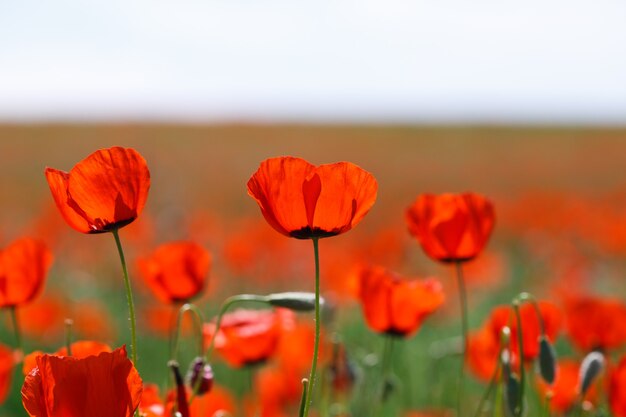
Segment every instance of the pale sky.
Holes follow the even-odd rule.
[[[626,0],[470,0],[235,0],[173,1],[151,0],[0,0],[0,121],[34,121],[139,120],[208,122],[212,121],[419,122],[626,124]]]

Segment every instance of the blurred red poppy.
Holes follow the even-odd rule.
[[[237,408],[234,400],[231,394],[224,388],[220,386],[213,386],[210,392],[200,396],[197,396],[189,406],[190,414],[193,417],[216,417],[222,415],[235,415]],[[165,399],[160,398],[158,387],[153,384],[145,384],[143,391],[139,408],[141,417],[169,417],[173,415],[177,398],[177,392],[175,389],[168,392]],[[187,397],[191,397],[191,390],[187,388]]]
[[[580,370],[580,363],[570,359],[563,359],[558,361],[556,377],[553,384],[549,387],[539,376],[537,379],[538,388],[540,393],[544,396],[550,394],[551,398],[549,402],[550,409],[554,412],[559,413],[564,413],[576,406],[580,398],[580,388],[579,384]],[[590,387],[585,396],[585,400],[594,401],[596,396],[595,384]]]
[[[359,295],[365,317],[368,324],[375,331],[392,335],[405,337],[417,331],[426,317],[438,309],[443,303],[445,299],[441,285],[436,279],[416,280],[402,280],[399,275],[380,266],[363,267],[359,274],[360,289]]]
[[[617,366],[610,372],[610,377],[608,397],[611,411],[617,417],[626,417],[626,357],[622,357]]]
[[[138,260],[138,268],[145,281],[156,297],[167,303],[185,302],[199,294],[205,286],[205,281],[211,265],[211,256],[209,252],[197,243],[186,241],[178,241],[160,245],[152,254]]]
[[[68,224],[77,231],[84,233],[98,233],[109,232],[124,226],[135,220],[141,212],[146,202],[150,183],[150,174],[145,160],[138,152],[131,148],[114,147],[96,151],[74,166],[69,173],[51,168],[46,168],[45,173],[48,183],[57,207]]]
[[[420,243],[425,253],[434,260],[445,262],[453,262],[470,260],[477,256],[487,243],[495,222],[495,215],[492,203],[482,195],[471,193],[461,194],[443,194],[439,195],[425,194],[420,195],[406,211],[406,218],[410,232]]]
[[[346,232],[358,224],[374,204],[377,193],[377,182],[370,173],[349,162],[341,162],[316,166],[300,158],[288,157],[277,157],[263,161],[247,183],[248,194],[257,201],[266,220],[275,230],[289,237],[304,239],[330,237]]]
[[[484,381],[489,381],[492,377],[497,368],[498,360],[498,355],[500,351],[500,341],[493,333],[491,329],[484,326],[477,331],[470,333],[468,340],[468,346],[467,363],[469,368],[476,377]]]
[[[10,390],[13,371],[15,364],[15,359],[14,354],[12,349],[4,345],[0,344],[0,405],[6,400]]]
[[[580,296],[576,297],[570,296],[565,301],[564,306],[567,332],[573,344],[585,352],[597,349],[607,350],[619,348],[626,343],[626,304],[619,299],[588,296]]]
[[[539,354],[540,323],[534,308],[531,304],[525,303],[520,308],[520,314],[522,323],[523,353],[524,360],[529,361],[535,359]],[[511,331],[511,349],[515,356],[519,357],[518,336],[518,323],[513,310],[512,306],[500,306],[493,309],[487,325],[496,339],[498,341],[503,327],[508,326]],[[561,328],[562,322],[562,314],[559,308],[550,302],[540,301],[538,304],[544,326],[545,334],[550,341],[554,342]]]
[[[38,240],[30,238],[22,238],[15,241],[0,252],[0,307],[13,307],[30,302],[41,292],[49,269],[53,261],[53,256],[44,243]]]
[[[77,341],[71,344],[71,357],[78,359],[82,359],[91,356],[95,356],[103,352],[111,352],[112,350],[110,346],[101,342],[86,340],[81,341]],[[26,377],[37,365],[37,358],[46,354],[41,351],[34,351],[24,357],[22,368],[23,373]],[[51,355],[63,357],[67,356],[67,347],[60,347],[55,353]]]
[[[270,358],[275,352],[284,329],[291,326],[294,319],[294,313],[286,309],[268,310],[248,310],[240,309],[224,315],[218,332],[215,338],[215,348],[232,367],[240,367],[264,362]],[[208,346],[215,330],[215,323],[209,323],[204,325],[204,336]]]
[[[123,347],[111,352],[87,357],[82,359],[44,355],[37,358],[37,366],[26,377],[22,390],[22,399],[24,407],[31,417],[45,417],[49,416],[62,417],[131,417],[139,404],[142,390],[142,381],[136,369],[127,357],[126,351]]]

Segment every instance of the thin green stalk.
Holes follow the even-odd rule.
[[[182,321],[184,314],[188,312],[192,314],[195,327],[196,336],[198,341],[198,356],[203,356],[203,328],[202,330],[203,321],[201,313],[195,305],[191,304],[184,304],[178,311],[176,323],[172,337],[170,349],[171,352],[170,357],[171,360],[177,360],[178,355],[180,335],[182,328]]]
[[[526,301],[530,302],[537,316],[540,328],[540,334],[545,336],[545,328],[542,315],[537,301],[531,294],[527,292],[523,292],[518,295],[517,299],[521,302]]]
[[[312,238],[314,250],[315,268],[315,335],[314,350],[308,387],[307,390],[303,416],[307,417],[312,400],[313,390],[315,385],[316,371],[318,357],[320,333],[320,329],[321,325],[320,320],[320,282],[319,259],[319,238]]]
[[[66,341],[65,339],[66,344],[67,356],[72,356],[72,351],[71,347],[72,341],[72,332],[73,320],[69,319],[65,320],[66,333],[65,331]]]
[[[305,410],[305,406],[307,402],[306,400],[308,389],[308,381],[305,377],[302,380],[302,386],[303,386],[301,399],[300,404],[298,417],[304,417]]]
[[[18,317],[17,308],[14,304],[10,309],[12,324],[14,332],[16,344],[16,348],[23,354],[23,347],[20,327]]]
[[[242,294],[229,297],[223,303],[217,316],[215,328],[210,341],[209,345],[205,354],[205,359],[209,363],[212,352],[214,348],[215,340],[218,332],[220,328],[223,316],[230,307],[234,304],[240,302],[248,301],[255,302],[267,303],[267,298],[262,296],[250,294]]]
[[[517,412],[518,417],[523,415],[524,394],[525,388],[525,377],[524,360],[523,341],[523,337],[522,322],[521,318],[519,302],[517,300],[513,302],[513,306],[516,317],[517,323],[518,344],[519,354],[520,381],[519,402]]]
[[[500,370],[500,359],[497,362],[496,368],[491,378],[488,386],[480,400],[480,401],[473,417],[478,417],[482,414],[486,400],[490,396],[492,391],[496,384]],[[502,349],[500,349],[498,358],[500,358],[502,354]]]
[[[215,328],[208,347],[204,355],[206,363],[210,362],[211,355],[214,349],[216,337],[222,323],[223,316],[226,312],[233,304],[246,301],[251,302],[255,302],[268,303],[267,298],[263,296],[248,294],[242,294],[229,297],[222,304],[217,316]],[[201,382],[201,378],[198,378],[188,402],[190,404],[192,403],[197,395]]]
[[[119,236],[119,230],[115,228],[112,232],[115,239],[123,271],[126,294],[129,313],[131,336],[131,358],[135,368],[137,365],[137,354],[136,331],[136,322],[132,289],[129,277],[126,263],[124,253]]]
[[[461,261],[456,261],[456,271],[460,301],[462,325],[463,349],[462,362],[459,371],[458,382],[457,405],[457,417],[461,417],[462,401],[464,388],[465,368],[465,364],[467,359],[468,347],[468,337],[469,329],[468,318],[467,297]]]
[[[393,341],[392,336],[384,335],[384,341],[382,357],[380,373],[380,390],[377,394],[372,396],[374,403],[372,407],[374,411],[372,415],[375,416],[379,415],[382,408],[386,400],[386,391],[390,373],[390,367],[393,348]]]

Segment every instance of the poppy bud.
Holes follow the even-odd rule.
[[[191,364],[187,374],[187,378],[189,385],[192,389],[195,389],[197,383],[197,394],[202,395],[209,392],[213,385],[214,374],[210,364],[206,363],[203,357],[196,357]],[[200,382],[197,381],[200,377]]]
[[[602,370],[604,366],[604,358],[603,354],[597,351],[593,351],[584,358],[581,364],[579,374],[579,384],[581,396],[584,396],[591,385]]]
[[[555,379],[556,369],[556,355],[555,351],[553,347],[549,341],[545,336],[541,336],[539,340],[540,349],[539,356],[539,366],[540,374],[544,381],[549,384],[553,384]]]
[[[517,416],[519,413],[519,403],[520,391],[521,385],[517,375],[513,373],[509,373],[508,375],[505,375],[506,380],[505,381],[505,393],[508,415]]]
[[[176,403],[177,409],[181,416],[182,417],[190,417],[190,413],[189,408],[187,401],[187,395],[183,380],[180,371],[179,364],[175,361],[172,360],[168,362],[168,366],[171,370],[173,374],[176,384]]]
[[[315,311],[315,293],[305,292],[283,292],[281,293],[274,293],[267,296],[267,300],[269,304],[275,307],[281,307],[296,311],[302,312]],[[324,300],[320,297],[320,303],[323,304]]]

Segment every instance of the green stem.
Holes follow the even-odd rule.
[[[214,331],[212,335],[210,343],[205,354],[205,358],[208,363],[212,353],[214,349],[215,340],[220,328],[223,316],[230,307],[234,304],[239,302],[243,302],[247,301],[254,302],[268,303],[267,298],[263,296],[256,295],[250,294],[242,294],[229,297],[223,303],[218,314]]]
[[[20,327],[18,318],[17,307],[14,305],[10,307],[12,323],[13,328],[15,337],[16,344],[16,348],[18,349],[20,353],[23,353],[23,347]]]
[[[461,417],[462,402],[464,386],[465,370],[465,364],[467,359],[468,349],[468,337],[469,329],[468,318],[467,297],[461,261],[456,261],[456,271],[460,301],[462,325],[463,349],[462,362],[459,371],[457,401],[457,417]]]
[[[320,282],[319,259],[319,238],[312,238],[314,250],[315,270],[315,332],[314,351],[308,385],[306,396],[306,400],[304,408],[304,417],[308,417],[308,413],[312,400],[313,390],[315,385],[316,371],[318,357],[320,333],[320,329],[321,325],[320,320]]]
[[[300,404],[298,417],[304,417],[305,410],[305,406],[307,402],[306,400],[308,388],[308,381],[305,377],[302,380],[302,386],[303,386],[301,399]]]
[[[209,363],[215,344],[216,337],[219,331],[223,317],[227,310],[234,304],[240,302],[259,302],[267,304],[267,297],[250,294],[242,294],[229,297],[222,304],[217,316],[216,323],[209,345],[204,355],[206,363]],[[198,378],[188,402],[190,405],[197,395],[201,382],[201,378]]]
[[[384,341],[381,365],[380,380],[380,391],[377,396],[373,394],[372,399],[375,403],[373,405],[372,410],[374,410],[373,416],[378,416],[386,400],[386,392],[390,371],[390,367],[393,348],[393,341],[392,336],[384,335]]]
[[[514,300],[513,306],[516,317],[517,323],[518,346],[519,352],[519,358],[520,380],[519,403],[517,413],[518,417],[523,415],[524,394],[525,388],[525,377],[524,360],[523,341],[523,337],[522,322],[521,318],[519,302]]]
[[[198,342],[198,356],[203,356],[203,321],[201,313],[195,305],[191,304],[184,304],[178,311],[176,323],[173,336],[172,337],[172,344],[170,348],[171,353],[170,360],[177,360],[179,347],[180,334],[182,330],[182,322],[184,314],[188,312],[191,313],[194,319],[194,323]]]
[[[137,355],[136,332],[136,321],[134,308],[133,295],[124,254],[119,235],[119,230],[115,228],[112,232],[115,239],[123,271],[129,314],[131,337],[131,358],[135,368],[137,365]]]
[[[497,360],[496,368],[491,378],[488,386],[481,398],[475,413],[473,417],[478,417],[482,414],[486,400],[490,396],[492,391],[496,384],[500,370],[500,359]],[[501,358],[502,354],[502,349],[500,349],[498,358],[500,358]]]
[[[69,319],[65,319],[66,333],[66,344],[67,356],[72,356],[72,351],[71,347],[72,341],[72,332],[73,320]]]
[[[537,300],[531,294],[527,292],[523,292],[518,295],[517,299],[521,302],[525,301],[530,302],[534,309],[539,323],[540,329],[540,334],[545,336],[545,328],[542,315]]]

